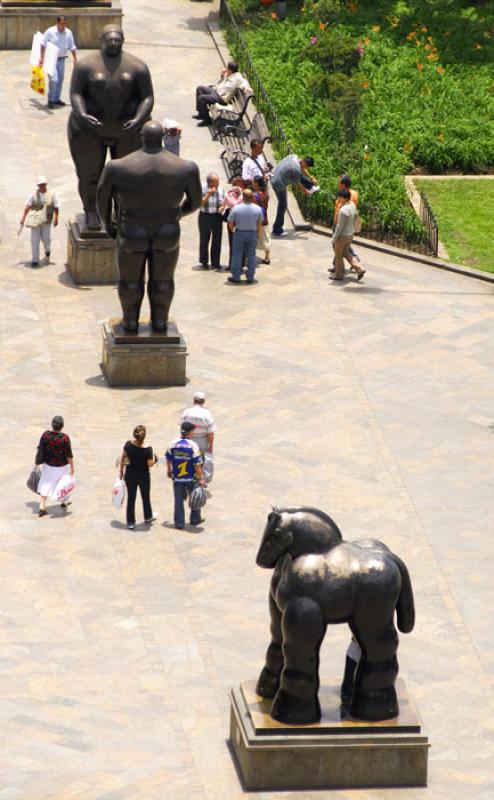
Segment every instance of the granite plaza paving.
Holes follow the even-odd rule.
[[[400,638],[400,670],[415,698],[431,743],[428,789],[260,793],[261,798],[483,800],[493,798],[493,517],[494,418],[492,285],[361,248],[368,272],[364,284],[329,285],[326,270],[330,257],[329,239],[295,231],[273,245],[272,264],[258,270],[258,284],[240,289],[226,284],[224,275],[197,268],[197,219],[185,220],[173,313],[188,344],[188,386],[162,389],[109,389],[100,375],[101,321],[119,310],[114,287],[75,288],[65,270],[66,222],[79,208],[75,177],[65,138],[68,109],[50,112],[30,93],[28,56],[22,52],[2,52],[0,210],[2,310],[0,329],[2,361],[1,426],[3,441],[1,512],[1,800],[236,800],[244,795],[227,747],[229,687],[258,674],[268,640],[267,590],[271,575],[253,563],[265,518],[272,504],[313,504],[332,514],[348,539],[371,536],[382,539],[404,558],[412,574],[417,606],[416,631]],[[176,431],[178,416],[196,389],[204,389],[217,421],[216,475],[202,528],[177,531],[172,526],[172,495],[162,467],[152,471],[152,498],[160,521],[128,531],[110,502],[115,458],[137,422],[147,424],[149,442],[161,454]],[[183,0],[125,0],[126,48],[148,62],[156,89],[155,117],[174,116],[184,125],[183,156],[196,159],[203,175],[219,167],[220,146],[192,122],[194,85],[214,79],[222,63],[204,24],[215,6]],[[37,504],[24,486],[38,437],[54,413],[62,413],[73,441],[78,489],[71,511],[37,519]],[[14,236],[23,204],[41,171],[62,200],[61,224],[55,232],[50,265],[32,271],[28,235]],[[345,626],[329,628],[322,653],[321,680],[335,682],[340,678],[348,634]]]

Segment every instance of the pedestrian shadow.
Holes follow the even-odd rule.
[[[31,267],[31,260],[24,260],[16,262],[16,267],[22,267],[29,270],[29,271],[34,272],[39,271],[48,267],[50,263],[39,263],[37,267]]]
[[[196,534],[200,533],[204,531],[204,527],[200,526],[194,526],[190,524],[185,524],[184,528],[180,529],[176,528],[174,522],[168,521],[164,521],[159,527],[169,530],[175,531],[180,534],[191,533]]]
[[[29,101],[31,107],[44,112],[45,113],[50,116],[54,114],[54,110],[49,108],[46,103],[41,102],[35,98],[30,98]]]
[[[357,281],[353,281],[353,282],[346,284],[342,287],[346,290],[353,291],[360,293],[369,294],[376,294],[385,293],[388,291],[380,287],[372,286],[367,286],[359,282],[357,285]]]

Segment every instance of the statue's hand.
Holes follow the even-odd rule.
[[[112,223],[105,229],[110,237],[111,238],[115,240],[117,237],[118,231],[116,226]]]
[[[130,132],[137,129],[138,128],[140,124],[140,120],[134,118],[125,122],[122,127],[124,131]]]
[[[88,125],[92,127],[97,127],[102,125],[102,123],[95,117],[89,114],[85,113],[81,115],[81,119]]]

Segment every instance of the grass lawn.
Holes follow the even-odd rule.
[[[438,223],[440,240],[445,245],[450,261],[489,272],[494,272],[494,229],[492,215],[494,207],[494,180],[477,180],[473,179],[461,180],[441,180],[413,179],[417,189],[425,191]]]

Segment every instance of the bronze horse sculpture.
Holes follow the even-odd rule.
[[[271,623],[271,639],[266,656],[266,662],[257,682],[257,694],[273,700],[270,714],[275,719],[290,724],[305,724],[320,720],[321,712],[318,698],[319,678],[319,652],[328,624],[347,622],[361,650],[361,656],[352,673],[348,700],[350,714],[358,719],[378,721],[397,717],[398,708],[395,684],[398,669],[397,654],[398,638],[394,622],[395,609],[399,631],[409,633],[414,627],[414,605],[411,581],[405,564],[382,543],[371,539],[345,543],[338,527],[328,515],[316,509],[303,507],[273,508],[269,515],[256,560],[259,566],[274,569],[269,596]],[[348,693],[348,674],[344,681]]]

